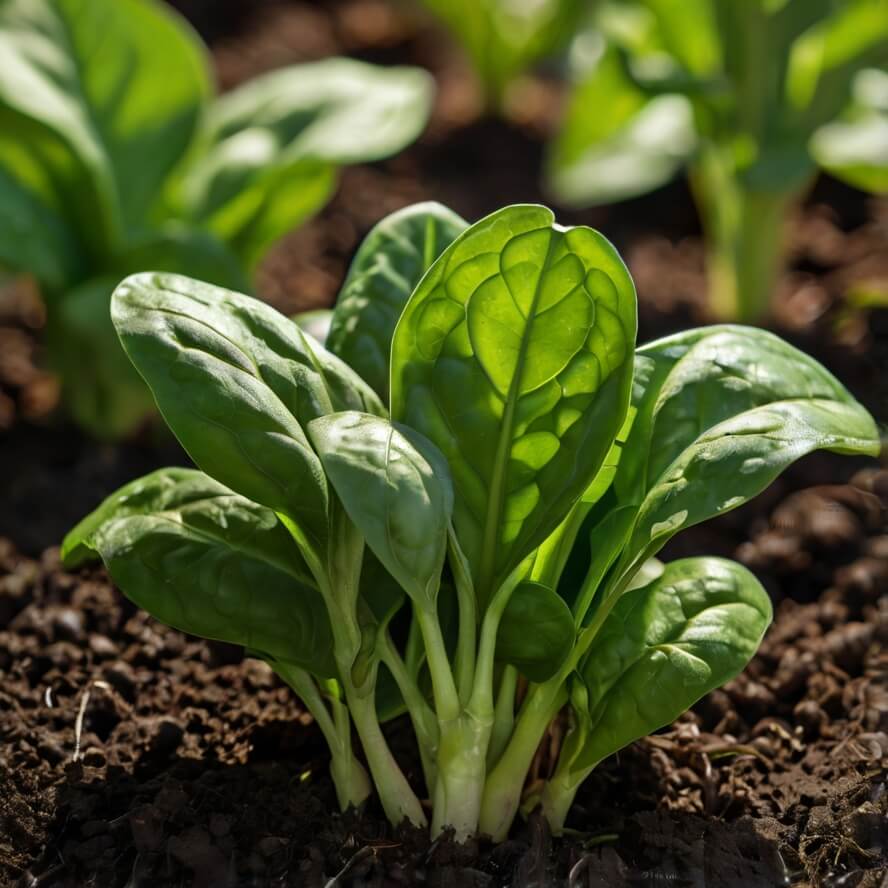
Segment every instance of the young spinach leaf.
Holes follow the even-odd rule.
[[[518,585],[510,598],[502,617],[497,636],[496,659],[514,666],[531,681],[542,682],[555,674],[569,654],[574,642],[575,630],[572,614],[563,599],[553,590],[540,583],[529,581]]]
[[[658,579],[623,596],[606,619],[580,672],[587,691],[590,720],[586,742],[571,763],[574,770],[588,769],[632,741],[670,723],[705,694],[736,676],[753,656],[772,617],[771,603],[763,587],[746,568],[722,558],[689,558],[670,563]]]
[[[434,261],[453,240],[468,227],[468,223],[442,205],[430,202],[411,205],[386,217],[373,228],[362,243],[350,267],[332,315],[326,346],[352,367],[376,392],[384,402],[388,402],[391,342],[397,322],[413,290]]]
[[[306,669],[325,679],[336,674],[332,650],[332,632],[324,603],[289,534],[272,511],[230,491],[199,471],[169,469],[138,479],[105,501],[66,537],[62,552],[68,566],[85,562],[95,551],[103,560],[116,583],[132,601],[168,625],[200,636],[234,643]]]
[[[432,444],[408,428],[395,425],[380,417],[354,412],[343,412],[322,417],[309,423],[308,432],[329,479],[349,516],[380,561],[411,598],[428,608],[434,608],[447,546],[447,534],[453,506],[453,494],[446,461]]]

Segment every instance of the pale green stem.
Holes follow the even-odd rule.
[[[501,756],[487,778],[482,799],[479,823],[479,831],[490,836],[496,843],[505,840],[519,807],[524,784],[534,756],[549,724],[567,700],[564,678],[560,674],[542,684],[533,686],[520,710],[513,733]]]
[[[334,647],[334,656],[348,707],[362,746],[374,784],[386,815],[392,824],[397,825],[406,819],[417,826],[425,826],[427,821],[419,801],[393,756],[381,730],[375,706],[376,665],[369,661],[360,687],[355,686],[353,668],[363,643],[363,636],[357,615],[361,558],[363,539],[343,513],[334,513],[331,519],[331,536],[326,567],[322,566],[311,549],[303,549],[303,553],[326,603],[330,618]]]
[[[435,707],[439,722],[449,721],[457,717],[461,708],[448,654],[436,610],[416,604],[414,611],[414,617],[419,625],[425,646],[427,663],[430,671]]]
[[[459,697],[462,705],[468,702],[474,676],[476,645],[476,627],[477,619],[475,593],[468,564],[454,537],[451,535],[449,548],[457,595],[459,628],[454,663],[454,670]]]
[[[345,682],[346,699],[367,760],[374,783],[386,816],[393,825],[399,825],[405,818],[415,826],[424,827],[427,823],[421,804],[393,756],[381,729],[376,711],[374,694],[366,695],[358,693],[349,682]]]
[[[340,700],[331,699],[335,720],[331,716],[314,678],[305,670],[276,661],[269,663],[274,670],[302,701],[316,722],[326,741],[331,753],[330,769],[341,811],[361,805],[371,793],[372,788],[366,771],[353,754],[351,739],[351,728],[347,710]]]
[[[417,740],[424,777],[429,793],[433,792],[437,777],[437,756],[439,741],[439,730],[435,714],[407,669],[402,659],[395,648],[387,631],[381,640],[379,648],[381,659],[391,673],[405,702]]]
[[[518,672],[514,666],[506,665],[502,671],[494,712],[494,721],[487,756],[487,768],[491,770],[500,757],[511,735],[515,721],[515,700],[517,688]]]
[[[482,622],[471,694],[467,705],[454,720],[440,720],[441,742],[438,761],[438,781],[434,798],[432,833],[435,837],[446,827],[452,827],[458,840],[463,840],[477,831],[486,772],[486,761],[494,719],[493,691],[496,644],[499,623],[514,589],[527,572],[528,564],[523,562],[510,576],[493,597]]]
[[[560,835],[563,831],[565,821],[580,786],[594,769],[594,765],[578,771],[558,768],[550,780],[546,782],[540,797],[540,804],[551,831],[555,835]]]
[[[433,811],[432,834],[435,838],[446,827],[452,827],[458,839],[464,839],[474,832],[477,822],[477,809],[473,798],[484,778],[483,765],[486,749],[487,737],[468,713],[463,712],[436,612],[416,606],[414,616],[421,629],[431,676],[439,729],[439,742],[437,762],[437,778],[433,793]],[[477,763],[480,759],[481,765],[480,774]]]
[[[721,319],[745,322],[760,321],[768,314],[777,286],[784,259],[786,218],[790,207],[803,194],[804,188],[794,188],[789,191],[752,189],[742,182],[725,150],[713,147],[702,152],[699,160],[691,170],[690,179],[703,226],[707,253],[708,299],[713,313]]]

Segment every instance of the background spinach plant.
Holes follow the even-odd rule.
[[[468,227],[436,205],[421,205],[382,222],[355,259],[329,341],[344,356],[362,359],[361,336],[378,348],[369,367],[379,380],[387,354],[389,386],[376,393],[346,362],[265,304],[204,283],[164,272],[131,276],[114,291],[111,314],[126,352],[151,388],[162,414],[199,469],[158,471],[111,496],[66,537],[62,556],[70,567],[99,555],[124,593],[163,621],[188,632],[238,643],[265,660],[303,698],[327,740],[340,805],[359,804],[375,789],[389,820],[426,824],[421,795],[431,797],[433,835],[450,825],[461,838],[480,831],[504,840],[520,805],[541,805],[554,830],[561,830],[578,785],[605,756],[671,721],[703,695],[739,672],[753,655],[772,616],[768,596],[748,569],[720,558],[702,557],[661,564],[654,556],[676,532],[747,502],[794,460],[819,447],[846,454],[876,454],[880,443],[872,418],[822,366],[766,331],[730,326],[699,328],[635,349],[636,307],[633,281],[612,245],[591,228],[561,228],[544,206],[510,206]],[[416,737],[426,791],[409,784],[379,725],[400,712],[408,713]],[[550,723],[566,705],[572,723],[549,781],[524,790],[533,758]],[[353,298],[357,279],[363,295],[387,292],[384,301]],[[351,744],[354,725],[367,770]],[[527,681],[519,706],[519,677]]]
[[[452,32],[466,52],[482,88],[487,107],[491,110],[502,110],[508,85],[534,64],[557,52],[570,40],[580,23],[589,13],[590,4],[585,0],[536,0],[530,3],[523,0],[421,0]]]
[[[786,217],[814,179],[818,166],[862,189],[883,192],[888,188],[888,132],[885,117],[885,64],[888,60],[888,6],[880,0],[633,0],[604,6],[598,30],[579,39],[574,57],[577,82],[560,131],[548,154],[548,179],[552,192],[567,205],[586,205],[630,197],[662,185],[686,165],[706,239],[711,310],[726,319],[755,320],[767,312],[782,262]]]
[[[164,5],[147,0],[0,0],[0,267],[36,277],[47,308],[47,358],[62,376],[65,400],[73,416],[94,435],[108,438],[125,434],[151,410],[151,397],[118,346],[109,315],[110,292],[125,274],[147,269],[172,270],[245,291],[255,265],[274,241],[320,208],[332,194],[340,165],[384,158],[417,137],[429,114],[431,79],[418,68],[385,69],[342,58],[274,70],[216,99],[205,50],[186,24]]]

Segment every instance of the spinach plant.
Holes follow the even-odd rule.
[[[888,125],[885,118],[886,74],[877,68],[888,63],[888,5],[879,0],[634,0],[604,7],[598,32],[585,35],[574,53],[577,81],[560,131],[549,152],[548,177],[552,191],[565,204],[586,205],[634,196],[666,183],[682,166],[686,166],[706,239],[711,309],[726,319],[755,320],[767,311],[781,266],[786,218],[813,180],[819,166],[862,189],[888,191]]]
[[[421,0],[450,30],[464,49],[480,82],[488,109],[501,110],[509,84],[536,63],[554,54],[568,42],[589,10],[588,0],[536,0],[530,3],[523,0]]]
[[[206,51],[190,28],[164,5],[148,0],[0,0],[0,269],[35,276],[47,309],[46,349],[49,361],[62,376],[67,407],[81,424],[99,437],[117,437],[130,431],[152,406],[150,396],[118,345],[109,314],[111,291],[125,274],[147,269],[170,270],[245,291],[257,262],[275,240],[323,206],[334,191],[339,166],[390,156],[416,137],[426,121],[431,95],[431,78],[417,68],[384,69],[342,58],[273,70],[218,98],[214,97]]]
[[[601,759],[671,721],[700,697],[738,673],[753,655],[772,615],[768,596],[748,569],[720,558],[699,557],[662,564],[654,557],[674,533],[745,503],[803,454],[822,448],[845,454],[877,454],[880,442],[872,418],[822,366],[766,331],[734,326],[699,328],[637,348],[634,284],[616,251],[602,235],[586,227],[563,228],[543,206],[510,206],[472,225],[428,203],[384,219],[359,252],[335,312],[327,348],[267,305],[172,273],[144,273],[129,277],[114,290],[111,315],[126,352],[153,392],[159,409],[199,469],[165,469],[125,486],[70,532],[62,548],[68,566],[99,556],[128,598],[183,631],[235,643],[267,661],[304,701],[330,745],[333,778],[341,805],[360,804],[374,787],[391,822],[427,823],[422,797],[431,798],[431,829],[504,838],[521,804],[541,804],[554,830],[560,830],[578,786]],[[406,712],[417,740],[425,788],[409,783],[379,725]],[[524,789],[530,766],[548,726],[567,706],[571,725],[547,781]],[[343,358],[366,369],[376,392]]]

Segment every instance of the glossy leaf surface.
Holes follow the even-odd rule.
[[[531,681],[542,682],[554,675],[570,653],[575,637],[574,622],[569,608],[556,592],[540,583],[524,582],[516,587],[503,614],[497,636],[497,659],[514,666]]]
[[[751,572],[736,563],[716,558],[690,558],[668,564],[660,577],[648,585],[625,594],[607,617],[581,670],[586,690],[589,723],[580,729],[586,734],[584,743],[575,753],[571,769],[580,770],[591,767],[629,743],[673,721],[705,694],[737,675],[752,658],[771,619],[771,601]]]
[[[392,415],[436,443],[450,465],[455,491],[454,523],[459,542],[468,559],[480,600],[485,603],[511,570],[554,530],[599,471],[622,424],[628,405],[635,327],[635,293],[630,277],[615,250],[601,235],[588,228],[562,228],[553,224],[552,212],[540,206],[511,206],[473,225],[440,256],[414,293],[396,328],[392,354]]]
[[[325,472],[349,516],[380,561],[406,592],[423,607],[434,608],[447,546],[447,534],[453,507],[453,494],[446,461],[432,444],[407,428],[397,426],[382,418],[354,412],[332,414],[313,421],[308,428],[310,438],[323,463]]]
[[[320,548],[327,535],[327,485],[320,462],[302,429],[312,419],[341,409],[383,410],[377,399],[349,368],[304,334],[292,322],[257,300],[180,276],[150,273],[131,276],[114,291],[111,314],[126,352],[152,390],[162,414],[191,457],[205,472],[251,499],[289,516],[307,536],[309,544]]]
[[[62,552],[69,566],[83,562],[91,548],[101,556],[114,580],[128,598],[166,624],[198,636],[230,642],[303,667],[324,678],[336,675],[332,655],[332,636],[324,602],[311,581],[296,545],[273,512],[238,495],[198,471],[171,469],[157,472],[130,484],[113,495],[67,536]]]
[[[850,454],[877,454],[880,446],[877,428],[869,414],[821,364],[769,333],[755,328],[723,326],[697,329],[651,343],[638,350],[633,405],[638,412],[613,484],[619,503],[640,509],[623,560],[623,569],[655,553],[675,532],[733,508],[758,494],[787,466],[810,451],[824,449]]]

